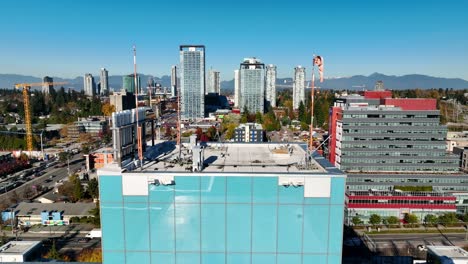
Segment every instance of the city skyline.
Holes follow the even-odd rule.
[[[139,71],[159,76],[169,75],[171,66],[178,64],[177,47],[185,43],[198,43],[206,46],[208,50],[206,66],[215,68],[221,72],[221,80],[232,80],[232,73],[244,57],[261,57],[266,64],[277,64],[279,78],[289,77],[291,69],[298,64],[310,69],[313,52],[324,56],[326,63],[326,77],[339,77],[380,72],[391,75],[420,74],[442,77],[468,79],[465,62],[468,57],[468,37],[463,33],[468,23],[463,13],[468,3],[453,0],[443,5],[435,1],[415,2],[409,3],[402,1],[373,2],[361,1],[357,2],[311,3],[304,1],[289,3],[271,3],[267,6],[261,1],[254,3],[243,1],[212,6],[211,1],[172,3],[152,3],[148,1],[137,1],[134,6],[158,11],[158,19],[128,11],[128,5],[120,3],[112,3],[112,13],[105,14],[109,5],[106,1],[94,3],[92,15],[82,17],[89,5],[78,3],[69,3],[65,6],[57,1],[38,3],[31,1],[22,1],[22,6],[12,2],[2,4],[6,14],[0,18],[3,36],[9,42],[0,43],[0,49],[5,50],[0,63],[0,72],[41,76],[75,77],[102,67],[109,69],[115,74],[127,74],[132,71],[131,46],[135,44],[138,50]],[[245,10],[249,10],[250,19],[245,21],[239,18]],[[194,7],[200,14],[195,21],[189,14]],[[97,30],[100,25],[108,27],[107,31]],[[46,17],[41,14],[46,11],[55,15]],[[174,21],[173,14],[181,14],[180,19]],[[35,48],[32,43],[42,43],[41,48]],[[50,34],[41,34],[45,28]],[[24,41],[25,37],[34,41]]]

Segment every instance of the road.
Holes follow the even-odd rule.
[[[29,192],[29,190],[33,185],[40,186],[44,186],[52,189],[57,181],[66,179],[68,176],[68,168],[66,165],[65,167],[59,168],[51,167],[47,168],[42,172],[46,172],[44,174],[33,179],[20,186],[5,193],[0,194],[0,201],[6,201],[14,196],[21,197],[25,194],[25,190]],[[82,167],[82,163],[84,160],[81,154],[78,154],[73,156],[70,160],[70,173],[74,172],[78,169]]]

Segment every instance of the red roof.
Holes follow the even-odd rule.
[[[423,98],[384,98],[386,99],[382,99],[384,105],[391,105],[402,108],[402,110],[437,110],[436,106],[437,104],[437,100],[435,99]]]

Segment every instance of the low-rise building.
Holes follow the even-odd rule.
[[[248,123],[244,124],[240,124],[235,130],[234,135],[234,142],[263,142],[264,140],[264,131],[261,124],[253,123]]]
[[[370,190],[368,191],[346,191],[346,215],[345,219],[348,225],[352,218],[358,216],[364,223],[368,223],[370,215],[376,214],[384,218],[391,216],[397,217],[402,221],[406,214],[415,214],[422,222],[426,215],[437,215],[449,212],[456,213],[456,197],[448,193],[432,192],[404,192],[399,190],[389,191]]]
[[[468,252],[461,248],[456,246],[427,246],[427,264],[468,264]]]
[[[41,241],[11,241],[6,244],[0,247],[0,263],[22,262],[26,262],[38,260],[41,254]]]
[[[72,138],[79,138],[81,133],[85,133],[89,134],[93,137],[97,137],[108,128],[107,121],[106,122],[105,118],[98,118],[94,117],[96,118],[83,118],[75,122],[74,123],[73,125],[68,127],[68,136]]]
[[[14,218],[19,225],[29,226],[37,224],[48,225],[68,225],[71,217],[89,217],[93,215],[89,211],[97,206],[93,203],[54,203],[50,204],[36,203],[19,203],[19,204],[2,212],[2,217],[3,221],[8,221]]]
[[[84,155],[86,159],[86,166],[88,171],[93,169],[97,169],[101,168],[107,164],[111,163],[114,161],[113,154],[113,149],[111,148],[101,148],[88,155]]]

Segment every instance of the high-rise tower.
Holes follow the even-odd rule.
[[[234,105],[235,107],[239,107],[240,105],[240,72],[239,70],[235,70],[234,73]]]
[[[205,83],[205,46],[201,45],[180,45],[180,80],[181,102],[181,115],[183,119],[195,120],[204,118],[204,105]]]
[[[298,109],[301,101],[305,103],[305,68],[299,65],[293,69],[295,70],[294,74],[293,87],[293,109]]]
[[[86,73],[84,77],[84,92],[86,96],[93,96],[96,94],[95,89],[96,91],[96,86],[93,75],[89,73]]]
[[[220,94],[220,73],[219,71],[211,70],[210,69],[209,74],[207,89],[207,93],[216,93]]]
[[[276,66],[271,64],[270,64],[266,66],[266,99],[270,105],[270,106],[275,107],[276,107],[276,79],[277,73]]]
[[[101,68],[100,73],[100,94],[103,95],[108,95],[109,91],[108,82],[108,72],[105,68]]]
[[[264,112],[265,84],[265,66],[259,59],[253,58],[246,58],[243,63],[240,64],[240,110],[243,111],[245,107],[250,113]]]
[[[50,76],[45,76],[43,79],[42,92],[43,94],[47,94],[47,96],[50,92],[50,89],[53,89],[53,85],[49,83],[53,83],[53,78],[49,77]]]

